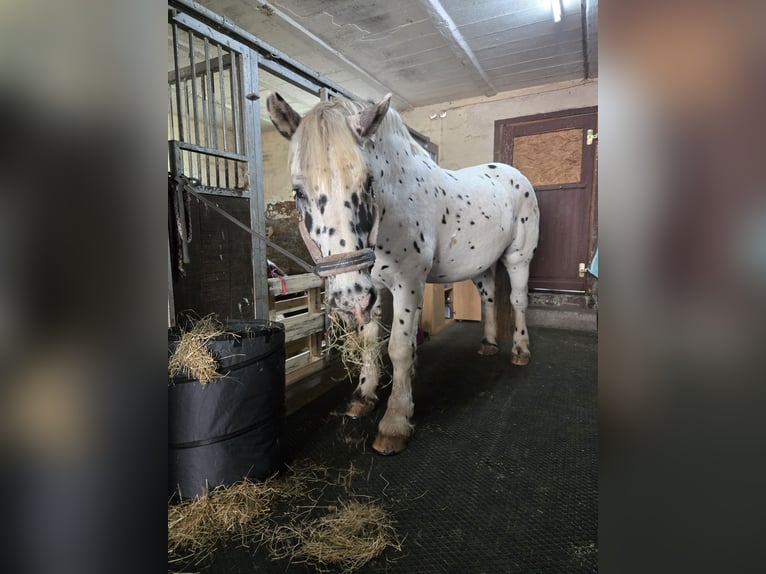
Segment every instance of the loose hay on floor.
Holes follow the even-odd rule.
[[[182,329],[179,343],[168,361],[168,371],[170,380],[179,375],[183,375],[187,377],[198,381],[204,385],[225,376],[219,372],[219,363],[207,346],[211,340],[226,333],[222,324],[215,319],[212,314],[191,322],[190,328]],[[236,334],[228,333],[232,336]]]
[[[281,493],[269,480],[259,483],[245,480],[231,486],[218,488],[209,493],[196,497],[190,501],[168,506],[168,553],[172,560],[189,559],[198,564],[208,557],[218,543],[231,538],[245,545],[257,523],[267,517],[274,501]]]
[[[321,571],[325,570],[329,567],[339,567],[345,572],[352,572],[382,553],[385,549],[390,547],[400,550],[401,545],[389,513],[379,505],[366,501],[350,500],[352,501],[340,501],[338,507],[330,510],[327,514],[306,524],[294,523],[279,527],[272,537],[271,551],[273,556],[279,558],[288,558],[291,562],[311,564]]]
[[[307,463],[301,463],[293,467],[282,477],[259,482],[243,481],[226,488],[221,487],[187,502],[168,506],[168,550],[170,562],[198,565],[206,561],[221,543],[232,541],[242,546],[256,548],[264,544],[273,559],[287,559],[291,562],[308,563],[323,571],[332,566],[351,573],[388,548],[402,549],[391,518],[385,509],[372,501],[354,496],[351,487],[352,480],[363,475],[352,465],[347,469],[334,469]],[[330,507],[325,502],[330,492],[340,496]]]

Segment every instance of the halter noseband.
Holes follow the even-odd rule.
[[[298,225],[303,240],[315,264],[314,273],[321,277],[327,277],[371,267],[375,261],[375,255],[373,249],[369,247],[347,253],[341,253],[324,257],[315,241],[311,238],[302,216]],[[373,225],[368,237],[368,245],[374,246],[377,239],[378,227],[377,207],[373,206]]]

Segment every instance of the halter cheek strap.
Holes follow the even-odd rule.
[[[315,274],[321,277],[328,277],[340,274],[369,268],[375,263],[375,255],[373,249],[369,247],[346,253],[341,253],[323,257],[317,243],[311,238],[302,216],[298,225],[301,236],[315,264]],[[373,206],[373,226],[368,236],[368,245],[374,246],[377,239],[378,225],[377,208]]]

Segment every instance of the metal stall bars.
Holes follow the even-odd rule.
[[[182,174],[199,181],[199,191],[216,195],[249,199],[251,227],[262,234],[265,229],[261,163],[258,87],[258,69],[262,68],[282,79],[315,95],[326,93],[354,98],[353,94],[277,50],[209,9],[189,0],[169,0],[169,38],[172,61],[168,79],[170,154],[169,169],[174,174]],[[268,310],[265,247],[260,239],[252,237],[252,264],[254,311],[255,317],[266,318]]]
[[[258,71],[264,69],[295,86],[321,97],[340,94],[352,99],[354,95],[297,62],[218,15],[194,2],[186,0],[169,0],[168,29],[169,51],[168,96],[169,172],[180,183],[183,176],[194,181],[197,192],[212,195],[217,203],[245,222],[249,218],[251,228],[262,235],[266,229],[263,196]],[[305,302],[306,315],[285,318],[287,336],[296,343],[295,356],[288,359],[288,382],[320,367],[324,329],[324,314],[321,305],[322,280],[312,275],[288,278],[287,300],[296,297]],[[267,279],[265,244],[254,235],[250,244],[252,271],[247,285],[229,284],[227,289],[220,287],[220,277],[211,272],[213,289],[202,277],[191,288],[206,305],[222,291],[231,300],[247,289],[253,302],[253,315],[258,318],[275,318],[284,314],[285,306],[295,307],[297,300],[278,302],[284,286]],[[223,301],[217,306],[209,307],[224,316],[231,316],[233,301]],[[168,295],[169,323],[175,315],[172,271]],[[181,185],[177,185],[176,205],[182,205]],[[301,338],[308,340],[308,353],[299,347]],[[216,267],[208,255],[204,265]],[[204,217],[212,219],[215,215],[207,212]]]
[[[217,196],[221,206],[250,221],[252,228],[263,231],[265,227],[259,169],[260,126],[257,113],[245,98],[245,94],[257,90],[257,58],[244,46],[211,30],[205,33],[178,22],[171,11],[168,26],[171,66],[168,76],[168,97],[169,171],[178,182],[176,206],[182,205],[180,178],[184,176],[194,181],[199,192]],[[202,313],[214,312],[225,317],[233,317],[231,298],[252,302],[252,314],[258,318],[267,318],[268,312],[265,248],[256,238],[251,240],[249,257],[243,256],[235,242],[227,239],[223,222],[219,222],[219,228],[214,229],[212,224],[196,231],[205,241],[195,243],[197,262],[194,276],[176,280],[179,298],[186,306]],[[179,219],[182,235],[186,233],[184,217]],[[188,264],[187,248],[184,242],[183,259]],[[194,206],[195,215],[203,207]],[[217,249],[220,263],[214,260]],[[196,290],[200,296],[191,295]]]

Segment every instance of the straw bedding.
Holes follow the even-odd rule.
[[[327,567],[338,567],[345,572],[353,572],[380,554],[388,547],[401,548],[396,532],[389,514],[384,508],[368,501],[356,500],[342,500],[336,507],[332,507],[321,517],[305,524],[293,524],[279,527],[271,537],[271,555],[277,558],[289,558],[291,562],[305,562],[313,565],[322,572]]]
[[[234,543],[247,548],[265,548],[272,559],[286,559],[293,563],[308,563],[321,572],[333,568],[351,573],[388,548],[402,549],[391,515],[383,507],[371,499],[356,495],[351,488],[351,481],[360,474],[351,466],[348,470],[329,469],[318,465],[304,463],[290,469],[282,478],[275,477],[262,482],[243,481],[226,488],[221,487],[187,502],[168,506],[168,554],[170,564],[199,566],[207,560],[220,544]],[[331,504],[324,503],[329,495],[337,499]]]
[[[233,333],[227,333],[220,322],[215,319],[212,314],[199,319],[189,321],[189,327],[181,330],[181,335],[179,343],[168,361],[168,369],[169,379],[182,375],[206,384],[226,376],[219,372],[219,362],[207,346],[210,341],[225,334],[234,337],[238,336]]]

